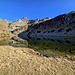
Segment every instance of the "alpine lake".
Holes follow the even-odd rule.
[[[0,41],[0,45],[9,45],[15,47],[24,47],[31,48],[38,52],[44,56],[48,57],[51,56],[63,56],[70,55],[72,55],[70,56],[75,55],[75,38],[73,37],[57,37],[43,38],[29,38],[31,37],[27,38],[29,37],[23,38],[24,39],[14,36],[16,37],[8,38],[1,38]]]

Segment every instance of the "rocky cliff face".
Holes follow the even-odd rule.
[[[75,12],[73,11],[65,14],[62,14],[58,16],[54,17],[56,18],[49,19],[45,21],[39,22],[37,24],[33,24],[29,26],[27,31],[22,33],[21,37],[22,35],[23,37],[27,35],[31,37],[37,37],[35,36],[40,37],[44,37],[57,36],[75,36]]]

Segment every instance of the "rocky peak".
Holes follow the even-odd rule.
[[[28,24],[29,20],[28,18],[24,17],[20,19],[27,24]]]

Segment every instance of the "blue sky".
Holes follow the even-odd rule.
[[[72,11],[74,11],[75,9],[75,0],[0,0],[0,18],[10,20],[11,21],[22,18],[22,17],[26,17],[30,19],[35,19],[39,18],[40,19],[47,17],[51,17],[52,18],[60,14],[65,13]]]

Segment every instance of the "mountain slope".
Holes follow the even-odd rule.
[[[24,38],[24,36],[37,37],[44,37],[57,36],[71,36],[75,37],[75,12],[74,11],[64,14],[60,14],[62,15],[57,16],[54,18],[41,22],[42,23],[33,24],[29,26],[27,31],[20,34],[19,36],[23,36]]]

